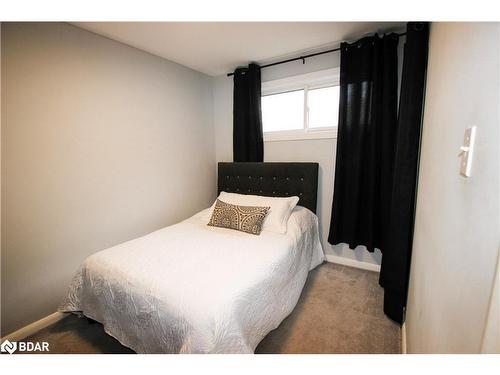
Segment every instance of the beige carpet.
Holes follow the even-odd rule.
[[[378,284],[378,273],[361,270],[329,263],[325,263],[310,273],[298,304],[290,316],[286,319],[259,344],[255,353],[400,353],[400,327],[382,314],[383,291]],[[47,341],[50,345],[51,353],[134,353],[105,333],[101,324],[91,324],[85,319],[71,315],[26,339],[30,341]]]

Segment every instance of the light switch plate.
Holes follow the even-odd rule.
[[[460,174],[465,177],[471,177],[471,171],[475,139],[477,126],[473,126],[465,130],[464,137],[464,141],[463,146],[459,149],[461,149],[461,155]]]

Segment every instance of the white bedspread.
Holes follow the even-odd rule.
[[[290,217],[286,234],[263,232],[258,236],[227,229],[208,227],[203,219],[207,212],[203,211],[180,223],[159,230],[145,236],[96,253],[85,260],[72,281],[68,294],[59,310],[63,312],[81,312],[86,316],[103,323],[106,332],[138,353],[253,353],[258,343],[286,317],[292,312],[302,291],[309,270],[321,263],[324,257],[319,238],[317,217],[304,207],[297,207]]]

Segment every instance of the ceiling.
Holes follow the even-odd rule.
[[[73,24],[79,27],[137,48],[183,65],[211,76],[221,75],[234,70],[237,66],[247,64],[252,61],[263,63],[289,56],[332,46],[343,40],[354,40],[368,33],[399,30],[403,28],[406,23],[398,22],[79,22]]]

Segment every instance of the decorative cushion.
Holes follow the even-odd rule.
[[[283,234],[287,233],[287,226],[288,220],[292,212],[299,200],[298,196],[286,197],[272,197],[252,195],[247,195],[234,193],[230,193],[222,191],[219,196],[218,199],[229,204],[241,206],[266,207],[270,208],[268,213],[263,223],[262,230]],[[208,221],[211,217],[212,211],[210,211],[204,219]],[[215,202],[212,206],[212,210],[215,206]]]
[[[264,220],[270,208],[271,207],[246,206],[242,206],[230,204],[217,199],[215,205],[212,215],[208,224],[210,226],[232,229],[256,235],[260,234]]]

